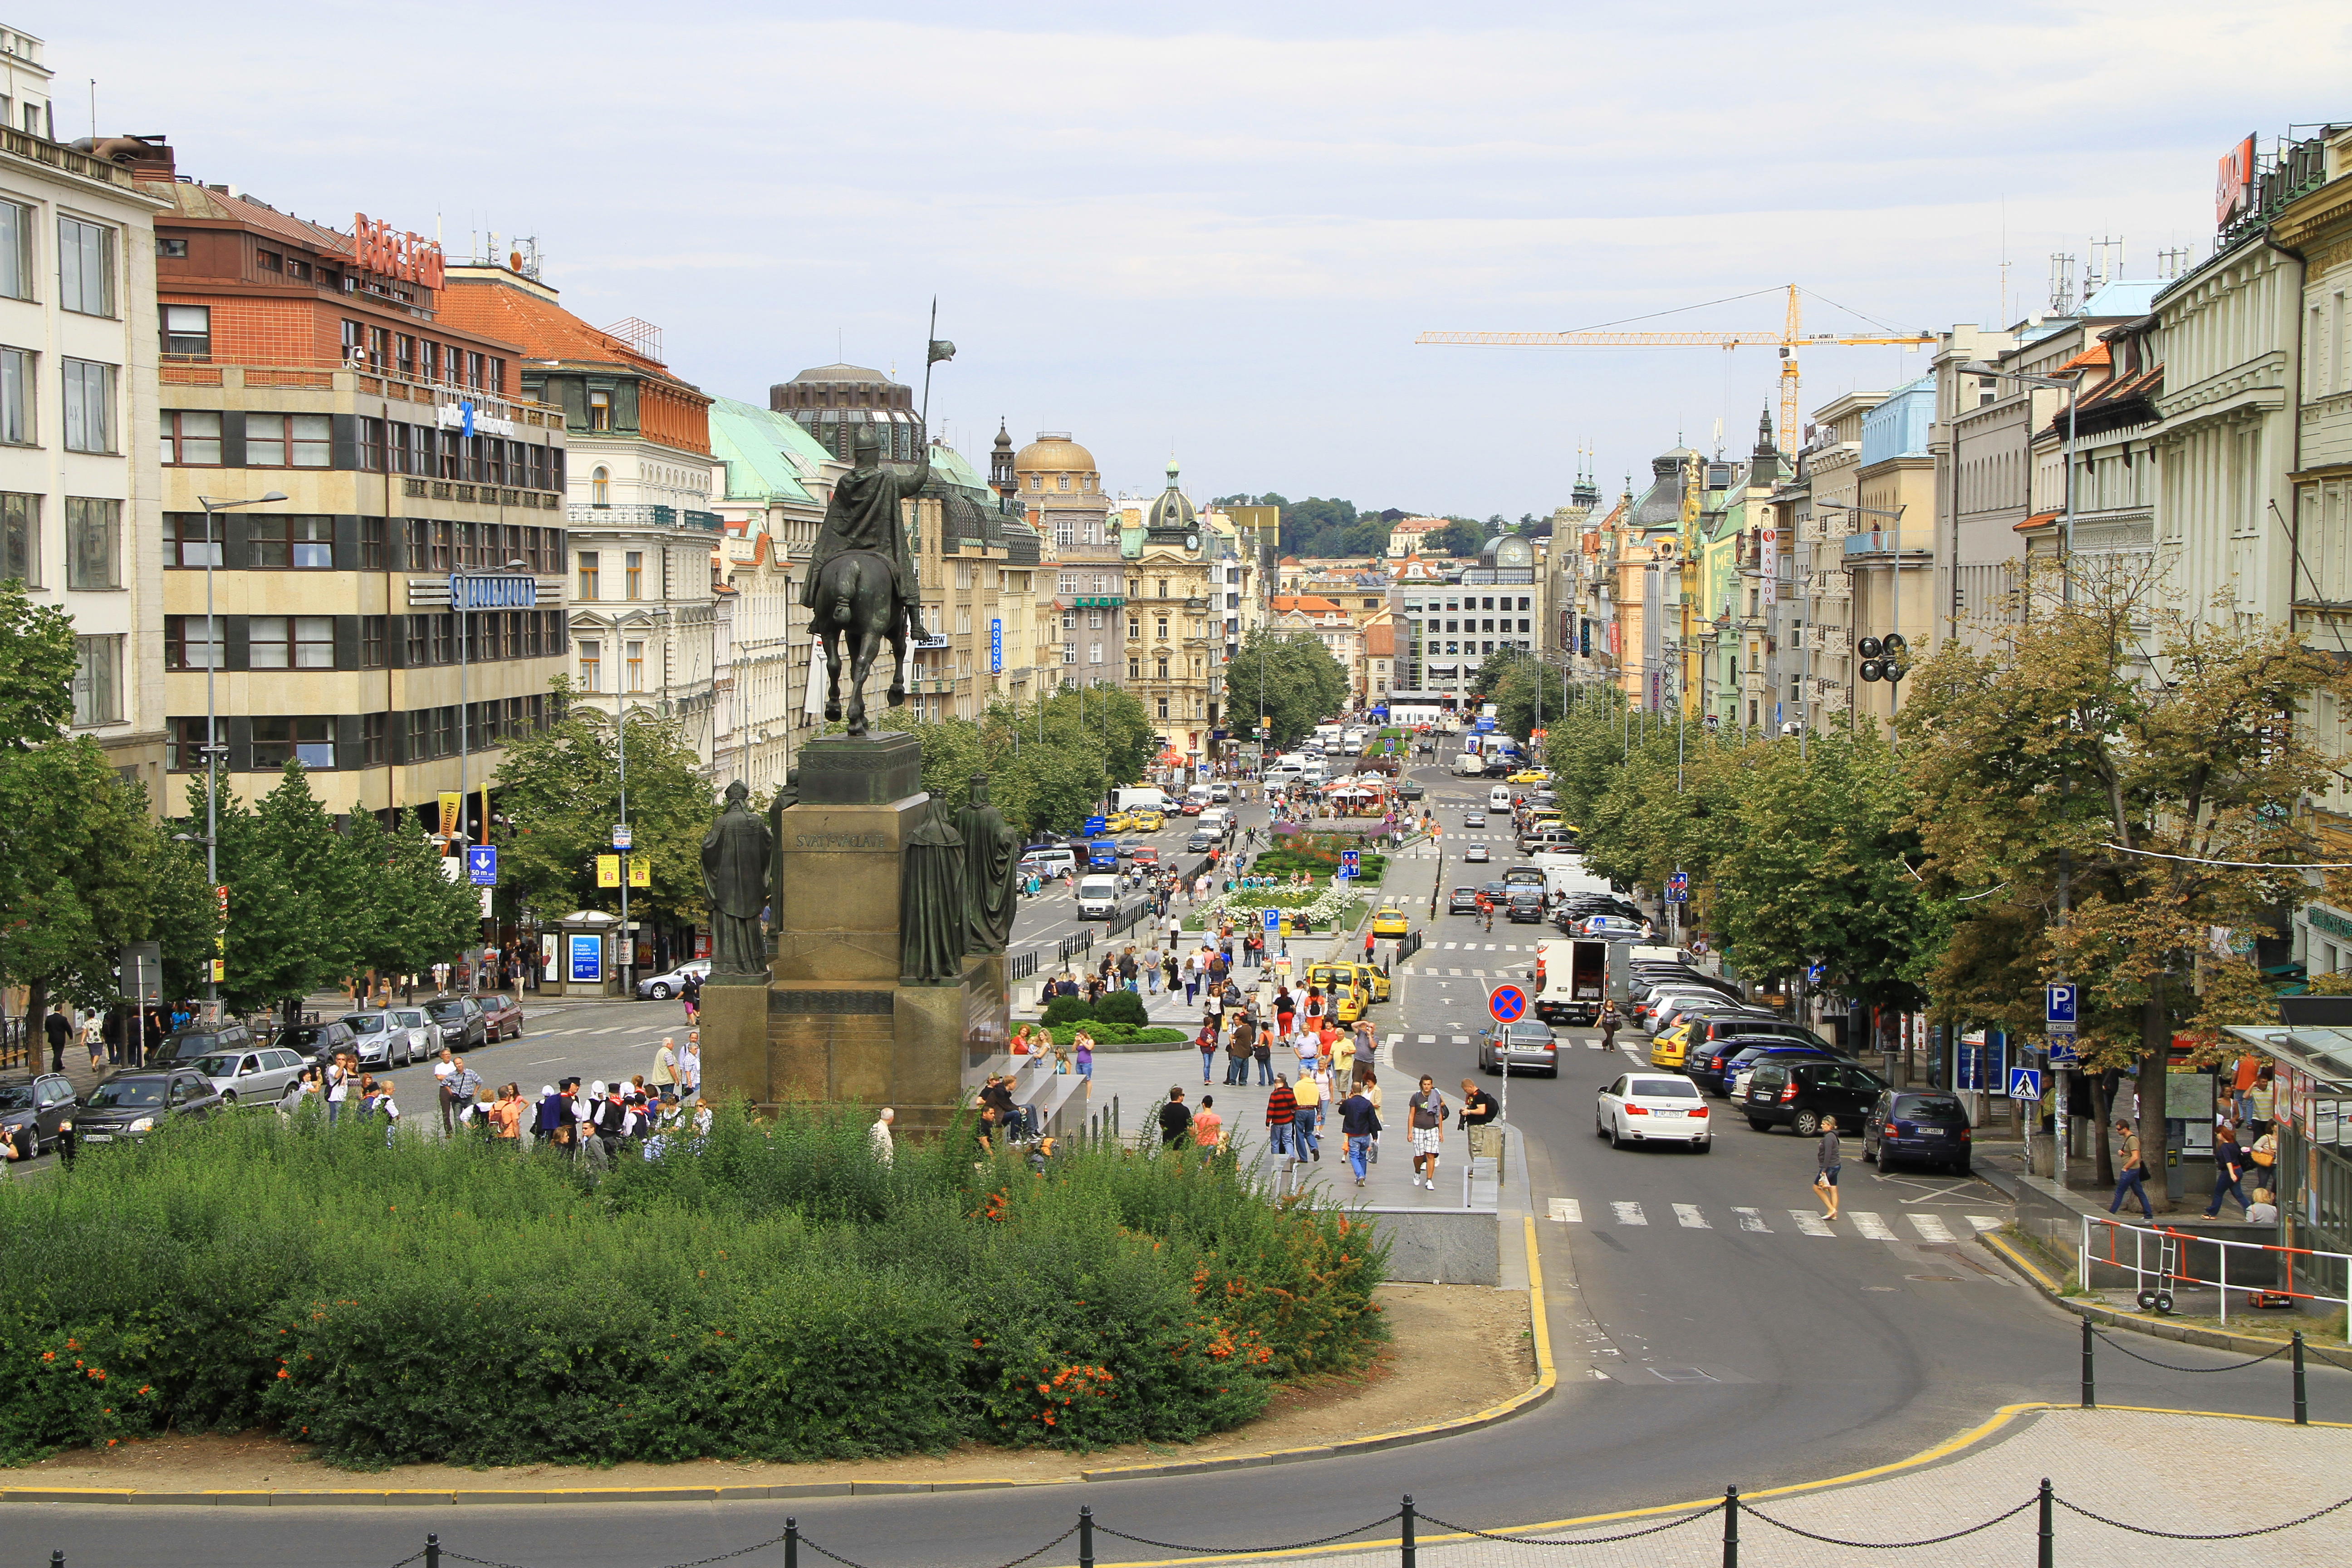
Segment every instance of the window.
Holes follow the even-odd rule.
[[[598,552],[581,551],[577,556],[578,584],[575,598],[583,601],[594,601],[600,597],[599,587]]]
[[[333,623],[332,616],[252,616],[248,622],[248,667],[253,669],[307,668],[334,668]]]
[[[168,305],[162,306],[163,353],[202,360],[209,356],[210,345],[209,307],[200,306]]]
[[[0,297],[27,300],[32,298],[33,258],[31,243],[35,215],[31,207],[12,202],[0,202]]]
[[[173,616],[165,617],[165,668],[175,671],[219,668],[219,621],[202,616]]]
[[[1066,665],[1075,665],[1076,661],[1076,647],[1075,643],[1064,643],[1062,647],[1062,662]]]
[[[1033,491],[1042,490],[1043,485],[1042,476],[1032,475],[1030,487]]]
[[[256,718],[251,721],[252,763],[254,770],[281,769],[289,762],[299,763],[307,769],[334,769],[333,721],[326,717],[289,718]]]
[[[118,722],[121,720],[121,667],[123,638],[119,636],[76,637],[77,668],[72,682],[72,724],[78,728]]]
[[[66,502],[67,587],[70,590],[108,590],[121,588],[120,542],[121,502],[116,500],[68,497]]]
[[[65,444],[68,450],[102,454],[114,453],[114,365],[67,358],[64,362]]]
[[[610,506],[609,470],[600,466],[593,470],[592,477],[592,505],[602,507]]]
[[[330,416],[320,415],[249,414],[247,418],[247,464],[250,467],[327,468],[330,463]]]
[[[641,641],[630,641],[625,646],[625,669],[627,683],[625,689],[630,692],[641,692],[645,690],[645,644]]]
[[[41,496],[32,494],[0,493],[0,579],[18,579],[29,586],[40,585],[39,533]]]
[[[588,427],[593,431],[609,431],[612,427],[611,393],[604,391],[589,391],[588,395]],[[596,504],[605,504],[601,500]],[[600,479],[603,470],[599,469]]]
[[[1169,618],[1163,616],[1157,618],[1157,630],[1156,635],[1158,640],[1166,640],[1169,636]]]
[[[633,551],[625,553],[625,598],[634,600],[642,597],[643,553]]]
[[[387,729],[387,715],[382,711],[361,715],[361,725],[359,765],[362,767],[383,766],[388,761]]]
[[[199,771],[204,767],[208,720],[200,715],[192,717],[173,717],[166,720],[166,768],[173,772]]]
[[[222,520],[201,513],[167,514],[163,523],[163,564],[168,567],[199,567],[222,564]]]
[[[1097,640],[1090,643],[1088,664],[1098,665],[1104,663],[1103,647],[1101,642]]]
[[[248,565],[256,569],[329,570],[332,568],[332,519],[325,517],[279,517],[256,515],[247,518]]]
[[[27,351],[0,347],[0,443],[31,445],[37,437],[32,390],[36,384],[36,356]]]
[[[1170,659],[1164,656],[1157,658],[1156,663],[1157,667],[1156,675],[1157,679],[1165,680],[1170,678]]]
[[[222,461],[221,415],[214,412],[163,410],[160,416],[162,462],[166,466],[216,466]]]
[[[1140,679],[1140,659],[1137,658],[1130,658],[1128,661],[1128,679],[1132,680],[1137,680]]]
[[[601,692],[601,643],[591,640],[583,640],[577,644],[578,658],[579,684],[583,690],[590,692]]]
[[[1070,476],[1066,474],[1058,476],[1058,489],[1063,491],[1070,490]]]
[[[1157,698],[1157,717],[1160,720],[1164,721],[1170,718],[1170,700],[1165,695]]]
[[[63,310],[96,316],[114,315],[114,231],[109,227],[62,216],[58,220],[60,305]]]
[[[360,666],[364,668],[380,668],[384,667],[386,655],[386,641],[389,617],[380,615],[360,616]]]
[[[156,242],[156,257],[163,258],[185,258],[187,255],[187,241],[184,238],[159,237]]]

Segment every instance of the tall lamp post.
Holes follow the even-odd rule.
[[[449,580],[451,608],[457,617],[457,647],[460,668],[460,805],[457,825],[461,849],[467,840],[465,826],[468,793],[470,703],[468,697],[468,639],[474,596],[485,595],[500,605],[535,604],[536,579],[513,575],[529,573],[529,563],[518,559],[505,562],[505,577],[471,576],[453,572]],[[479,993],[480,958],[478,952],[467,954],[468,990]],[[487,844],[489,826],[488,803],[484,801],[481,842]],[[530,583],[531,590],[527,595],[505,585],[520,581]],[[485,591],[483,584],[496,585]]]
[[[218,898],[216,802],[217,798],[217,767],[222,750],[218,739],[215,678],[222,652],[214,599],[215,568],[219,564],[224,544],[215,519],[217,512],[283,501],[289,498],[281,491],[271,490],[259,497],[236,500],[218,500],[199,495],[197,499],[205,514],[206,728],[206,826],[203,840],[206,857],[207,881]],[[206,1016],[217,1019],[219,1009],[217,968],[207,966]],[[216,935],[215,961],[224,951],[225,930]]]

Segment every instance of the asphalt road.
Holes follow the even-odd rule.
[[[1880,1177],[1849,1145],[1843,1219],[1832,1235],[1811,1235],[1796,1216],[1812,1211],[1811,1145],[1727,1120],[1710,1154],[1610,1148],[1592,1135],[1593,1091],[1632,1058],[1601,1052],[1589,1031],[1567,1031],[1562,1077],[1510,1083],[1510,1116],[1527,1145],[1560,1388],[1551,1400],[1517,1420],[1460,1437],[1338,1461],[1071,1488],[698,1505],[222,1510],[31,1505],[14,1514],[21,1552],[64,1550],[71,1563],[168,1561],[192,1568],[271,1563],[388,1565],[417,1550],[430,1530],[454,1550],[498,1563],[644,1567],[729,1552],[779,1532],[788,1513],[814,1538],[867,1568],[1003,1563],[1061,1532],[1087,1502],[1104,1524],[1163,1541],[1256,1549],[1321,1536],[1371,1518],[1409,1491],[1426,1513],[1480,1528],[1520,1524],[1846,1473],[1914,1454],[1973,1426],[2002,1404],[2075,1397],[2079,1329],[2003,1272],[1970,1235],[2008,1212],[1989,1185],[1934,1177]],[[1406,1068],[1452,1086],[1475,1072],[1474,1026],[1493,974],[1525,973],[1537,927],[1475,931],[1469,917],[1441,917],[1379,1024]],[[2289,1394],[2283,1363],[2210,1375],[2168,1372],[2101,1352],[2103,1403],[2284,1415]],[[616,1036],[562,1036],[551,1018],[519,1042],[479,1054],[486,1076],[516,1076],[492,1062],[511,1052],[537,1082],[560,1070],[593,1071],[638,1047]],[[2314,1418],[2352,1420],[2352,1375],[2317,1367],[2310,1385]],[[1443,822],[1456,822],[1473,785],[1423,769]],[[2147,1341],[2146,1352],[2182,1365],[2220,1366],[2237,1357]],[[1162,1560],[1172,1554],[1097,1535],[1100,1561]],[[1407,858],[1391,887],[1426,886],[1439,861]],[[1443,870],[1451,879],[1462,835],[1449,828]],[[1063,922],[1043,909],[1023,913],[1039,933]],[[1051,1566],[1076,1561],[1068,1542],[1036,1560]]]

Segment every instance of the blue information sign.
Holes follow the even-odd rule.
[[[1685,872],[1675,872],[1670,875],[1664,892],[1665,901],[1678,903],[1686,902],[1688,899],[1688,878]]]
[[[1355,879],[1360,875],[1360,851],[1352,848],[1341,851],[1340,875],[1347,879]]]
[[[2050,1038],[2048,1058],[2052,1068],[2073,1068],[2080,1063],[2073,1036],[2058,1036]]]
[[[593,932],[573,932],[569,935],[569,979],[572,982],[595,982],[603,979],[603,938]]]
[[[1001,674],[1003,668],[1003,620],[992,618],[990,638],[991,673]]]
[[[2013,1066],[2010,1070],[2008,1085],[2010,1098],[2014,1100],[2037,1101],[2042,1098],[2042,1076],[2039,1069]]]
[[[495,887],[499,881],[498,849],[493,846],[469,846],[466,851],[467,874],[471,885],[478,887]]]
[[[2077,1020],[2078,989],[2072,984],[2051,984],[2046,986],[2045,1019],[2050,1034],[2074,1034]]]

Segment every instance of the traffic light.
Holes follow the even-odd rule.
[[[1890,683],[1899,681],[1907,671],[1907,641],[1898,633],[1890,633],[1885,637],[1865,637],[1857,641],[1856,649],[1861,660],[1857,672],[1863,682],[1885,680]]]

